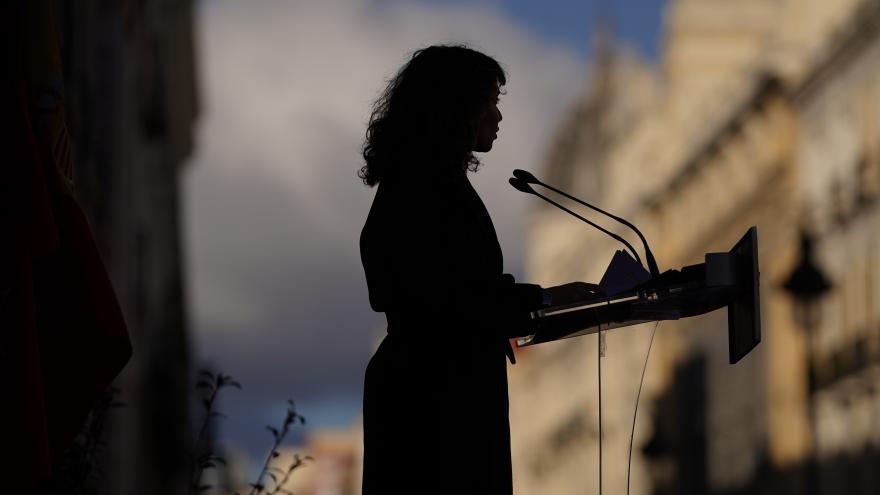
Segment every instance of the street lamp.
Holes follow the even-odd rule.
[[[801,230],[801,257],[798,263],[788,277],[783,287],[793,299],[794,320],[805,333],[807,353],[808,393],[807,404],[808,419],[812,440],[807,493],[818,493],[818,470],[817,429],[813,396],[816,389],[816,377],[814,361],[814,334],[820,323],[821,317],[821,299],[832,288],[831,284],[813,259],[813,239],[808,232]]]
[[[821,298],[831,289],[831,284],[813,259],[813,240],[811,235],[805,231],[801,231],[801,258],[784,285],[785,290],[793,297],[795,302],[794,309],[795,320],[802,328],[812,330],[818,325],[821,316],[818,303]]]

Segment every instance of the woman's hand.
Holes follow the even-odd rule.
[[[582,282],[573,282],[543,289],[548,292],[552,300],[551,306],[563,306],[594,298],[598,295],[604,294],[601,289],[597,284]]]

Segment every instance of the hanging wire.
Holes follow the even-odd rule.
[[[599,439],[599,495],[602,495],[603,489],[603,444],[602,405],[602,373],[601,358],[605,356],[605,348],[604,335],[598,313],[597,307],[594,307],[594,312],[598,323],[597,344],[598,387],[598,405]],[[610,306],[611,302],[611,298],[606,298],[606,304]]]
[[[603,461],[602,448],[603,440],[602,413],[602,370],[601,359],[603,354],[602,345],[602,335],[601,324],[599,324],[599,330],[597,336],[597,352],[598,374],[598,411],[599,433],[599,495],[602,495],[603,483],[602,485],[603,477]]]
[[[654,338],[661,321],[657,321],[654,326],[651,335],[648,348],[646,353],[635,403],[629,445],[627,471],[627,495],[630,495],[630,489],[631,469],[634,434],[640,398],[641,393],[648,362]],[[600,402],[601,400],[601,381],[600,383]]]

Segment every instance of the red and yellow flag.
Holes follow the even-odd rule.
[[[17,22],[17,51],[14,105],[15,151],[12,166],[3,168],[4,182],[13,185],[11,225],[7,226],[14,236],[2,254],[12,258],[11,269],[0,273],[0,321],[3,343],[0,347],[0,368],[3,377],[11,377],[11,393],[0,409],[0,423],[11,442],[4,446],[4,468],[15,470],[17,480],[30,480],[33,487],[52,474],[53,465],[75,437],[99,395],[103,393],[131,357],[131,347],[123,315],[87,221],[74,195],[71,143],[65,122],[61,65],[49,2],[45,0],[18,2],[17,11],[7,22]]]

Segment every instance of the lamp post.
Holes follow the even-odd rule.
[[[821,299],[831,288],[831,284],[813,259],[813,237],[802,229],[800,259],[783,286],[786,291],[793,299],[794,320],[805,333],[807,357],[808,392],[807,403],[808,421],[811,434],[811,455],[808,467],[808,481],[807,492],[811,494],[818,493],[819,469],[817,444],[818,436],[814,400],[816,385],[814,335],[821,321]]]

